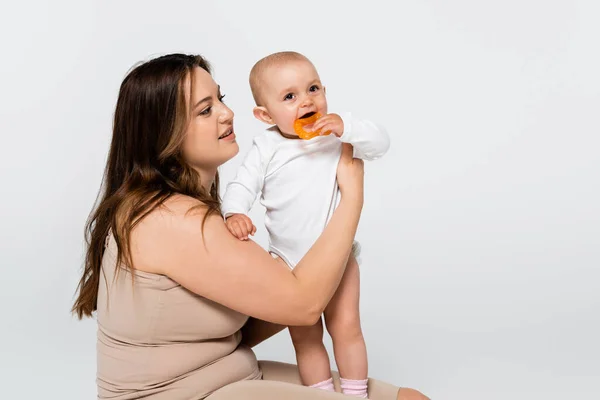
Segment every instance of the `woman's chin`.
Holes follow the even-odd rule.
[[[223,163],[225,163],[229,161],[239,154],[239,146],[237,142],[235,141],[231,141],[233,142],[228,143],[227,155],[224,160]]]

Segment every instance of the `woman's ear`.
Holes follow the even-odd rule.
[[[253,110],[254,117],[261,121],[265,123],[270,125],[274,125],[274,122],[266,108],[262,106],[255,106]]]

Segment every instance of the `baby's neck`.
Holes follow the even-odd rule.
[[[277,130],[281,136],[287,139],[292,139],[290,140],[299,139],[301,138],[299,136],[295,134],[291,134],[285,133],[277,126]]]

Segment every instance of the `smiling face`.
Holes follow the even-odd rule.
[[[186,161],[203,175],[213,175],[218,167],[235,156],[240,151],[233,130],[233,121],[234,113],[222,101],[223,97],[218,86],[208,72],[200,68],[194,68],[192,75],[187,77],[184,86],[184,90],[189,108],[189,123],[186,130],[183,145],[183,154]]]
[[[262,72],[260,94],[262,105],[256,107],[254,113],[257,118],[266,123],[277,125],[280,131],[286,135],[297,137],[294,128],[294,122],[298,119],[305,118],[316,113],[327,115],[327,102],[325,94],[325,89],[314,66],[309,60],[297,59],[270,66]]]

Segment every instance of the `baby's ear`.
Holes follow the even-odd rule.
[[[261,106],[255,106],[253,110],[254,117],[261,121],[267,124],[272,125],[274,124],[273,120],[270,115],[268,111],[265,107]]]

